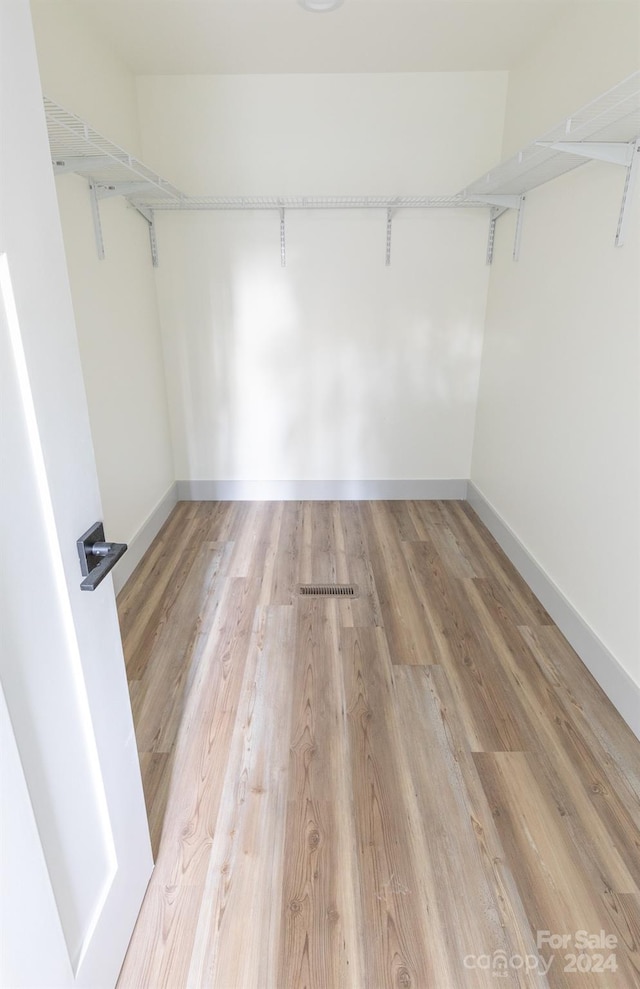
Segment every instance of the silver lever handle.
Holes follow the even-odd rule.
[[[127,544],[105,542],[103,522],[97,522],[77,540],[77,545],[82,575],[86,578],[80,584],[82,590],[93,591],[102,581],[127,550]]]

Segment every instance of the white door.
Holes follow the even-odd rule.
[[[74,986],[113,989],[153,865],[111,576],[92,593],[83,592],[75,540],[102,515],[45,124],[28,0],[0,0],[0,348],[2,435],[0,530],[0,678],[1,801],[0,987],[51,989]],[[105,381],[117,402],[117,382]]]

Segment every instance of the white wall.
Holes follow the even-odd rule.
[[[84,20],[80,4],[61,0],[30,0],[41,81],[46,95],[89,122],[94,129],[132,153],[139,154],[140,140],[133,75],[117,55]]]
[[[121,200],[107,200],[100,206],[107,259],[99,261],[96,254],[87,183],[76,175],[65,175],[56,179],[61,218],[102,499],[107,538],[131,542],[174,482],[166,392],[155,287],[146,223]],[[87,120],[94,128],[126,149],[138,154],[140,146],[134,77],[116,55],[83,25],[81,13],[66,3],[33,3],[33,13],[43,93]]]
[[[640,204],[636,198],[626,246],[617,250],[613,245],[624,179],[623,169],[592,162],[528,195],[520,263],[510,262],[512,222],[500,220],[488,305],[472,470],[473,482],[624,670],[640,685],[639,473],[640,431],[638,392],[640,306],[638,293]],[[599,29],[582,32],[583,46],[568,47],[561,35],[554,36],[510,78],[505,144],[511,151],[633,71],[628,38],[634,37],[637,63],[637,13],[623,22],[613,7],[610,21],[598,11]],[[558,109],[554,119],[547,77],[553,81]]]
[[[391,267],[385,268],[385,212],[287,213],[287,268],[280,268],[279,214],[165,214],[159,220],[160,267],[157,283],[164,337],[177,477],[185,479],[251,479],[270,480],[447,478],[468,476],[488,274],[484,264],[486,221],[485,211],[401,213],[394,219]],[[500,156],[506,77],[501,73],[360,76],[144,77],[137,80],[145,159],[187,192],[220,195],[370,195],[455,193]]]

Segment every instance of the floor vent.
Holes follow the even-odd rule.
[[[310,584],[308,585],[299,585],[299,595],[307,597],[343,597],[352,598],[356,596],[356,588],[354,584],[344,585],[320,584]]]

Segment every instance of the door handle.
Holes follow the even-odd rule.
[[[82,574],[85,578],[80,585],[82,591],[93,591],[97,587],[127,550],[127,544],[105,542],[103,522],[97,522],[77,540],[77,546]]]

